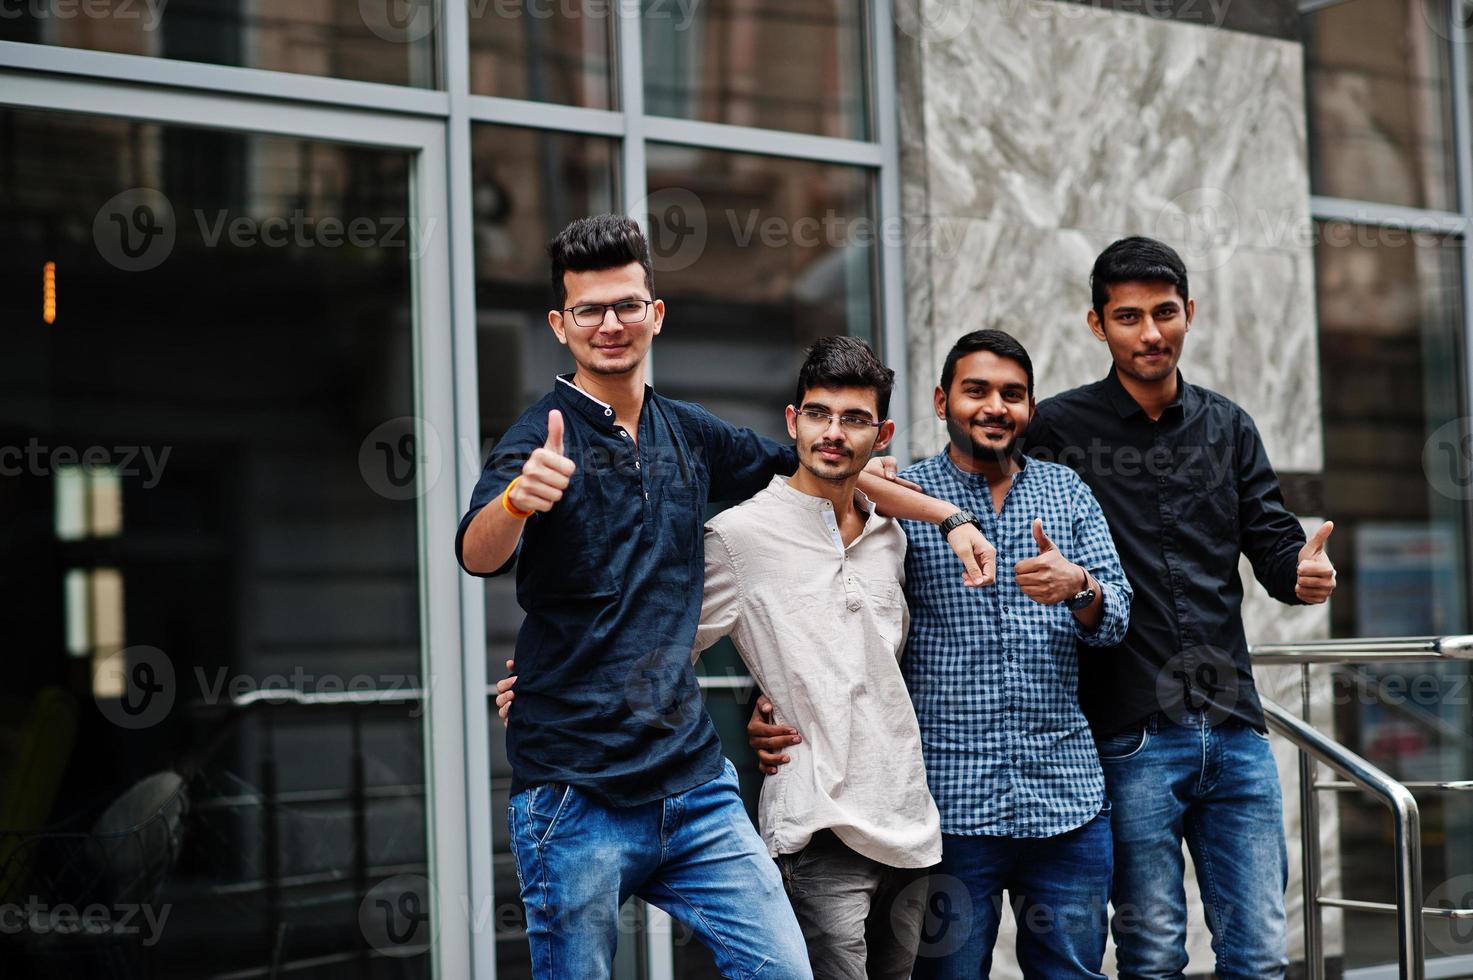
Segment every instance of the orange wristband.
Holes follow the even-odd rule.
[[[509,498],[510,491],[522,477],[518,476],[511,481],[501,495],[501,501],[506,511],[514,517],[518,519],[526,519],[533,515],[534,511],[521,511],[512,504]]]

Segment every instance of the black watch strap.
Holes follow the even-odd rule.
[[[972,512],[964,509],[957,511],[941,523],[939,527],[944,539],[954,530],[962,524],[970,523],[981,529],[980,521]]]

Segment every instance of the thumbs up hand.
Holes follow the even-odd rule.
[[[1295,592],[1302,601],[1309,604],[1324,603],[1334,591],[1336,584],[1336,572],[1325,551],[1325,544],[1334,528],[1333,521],[1326,521],[1299,551]]]
[[[1032,528],[1033,537],[1038,550],[1037,555],[1016,563],[1014,567],[1015,578],[1021,591],[1035,602],[1046,605],[1057,604],[1087,588],[1088,577],[1085,569],[1068,561],[1044,531],[1041,519],[1035,518]]]
[[[576,469],[575,463],[564,455],[564,423],[561,411],[553,410],[548,413],[548,434],[544,445],[533,452],[524,465],[520,476],[508,493],[508,499],[512,506],[523,512],[547,512],[561,500]]]

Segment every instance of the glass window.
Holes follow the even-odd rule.
[[[618,2],[551,2],[547,0],[469,0],[470,68],[471,91],[477,94],[607,109],[615,108],[614,56],[615,21]]]
[[[1468,506],[1473,497],[1473,457],[1462,395],[1464,364],[1459,242],[1378,227],[1321,222],[1316,250],[1325,459],[1325,510],[1336,522],[1334,555],[1341,584],[1330,607],[1333,635],[1363,637],[1464,633],[1468,630]],[[1401,781],[1464,779],[1473,771],[1473,740],[1468,721],[1469,665],[1376,665],[1339,668],[1334,680],[1337,737]],[[1338,794],[1344,896],[1391,902],[1390,821],[1385,809],[1361,794]],[[1422,793],[1424,876],[1429,891],[1473,866],[1473,802],[1458,793]],[[1396,946],[1395,921],[1391,916],[1347,912],[1345,966],[1352,968],[1382,963]],[[1445,919],[1427,918],[1428,955],[1473,953],[1473,939]],[[1437,896],[1464,905],[1472,888]]]
[[[210,0],[91,0],[82,3],[32,2],[8,4],[0,21],[0,39],[418,87],[435,87],[435,32],[440,0]]]
[[[711,0],[695,4],[673,0],[643,0],[643,46],[646,111],[652,114],[861,140],[870,138],[867,86],[867,3],[828,0]]]
[[[1450,97],[1448,12],[1445,0],[1348,0],[1303,16],[1313,190],[1315,194],[1432,209],[1457,209]]]
[[[573,218],[616,209],[618,144],[615,140],[509,127],[477,125],[473,139],[478,372],[482,447],[457,455],[477,472],[492,446],[524,410],[548,391],[556,374],[571,370],[571,362],[546,322],[551,301],[546,243]],[[516,872],[507,842],[505,819],[511,777],[501,725],[492,723],[492,813],[500,817],[493,828],[495,908],[507,911],[497,917],[497,976],[506,980],[530,978],[530,962]],[[488,677],[494,681],[505,676],[505,661],[512,657],[524,613],[516,603],[514,574],[486,580]],[[621,956],[633,953],[633,942],[621,943]]]
[[[116,917],[132,902],[163,918],[134,940],[103,944],[32,935],[19,975],[202,977],[238,972],[428,977],[430,923],[421,913],[387,923],[374,901],[428,914],[423,723],[417,704],[291,706],[261,694],[284,689],[320,693],[422,689],[417,499],[423,481],[407,420],[414,412],[410,159],[403,153],[72,115],[0,110],[0,221],[9,236],[0,264],[0,360],[15,368],[0,391],[0,492],[7,530],[0,543],[7,681],[0,726],[7,751],[0,754],[0,901],[31,895],[54,907],[102,904]]]

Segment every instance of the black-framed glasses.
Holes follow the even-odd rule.
[[[827,412],[806,408],[794,410],[797,415],[822,424],[826,427],[833,421],[837,419],[842,429],[852,433],[859,433],[867,429],[876,429],[883,424],[883,420],[875,420],[870,418],[850,415],[837,415]]]
[[[612,304],[581,304],[573,307],[565,308],[562,312],[571,312],[575,323],[580,326],[593,327],[602,325],[607,311],[612,308],[618,321],[625,324],[636,324],[644,321],[648,314],[648,309],[655,300],[628,299]]]

